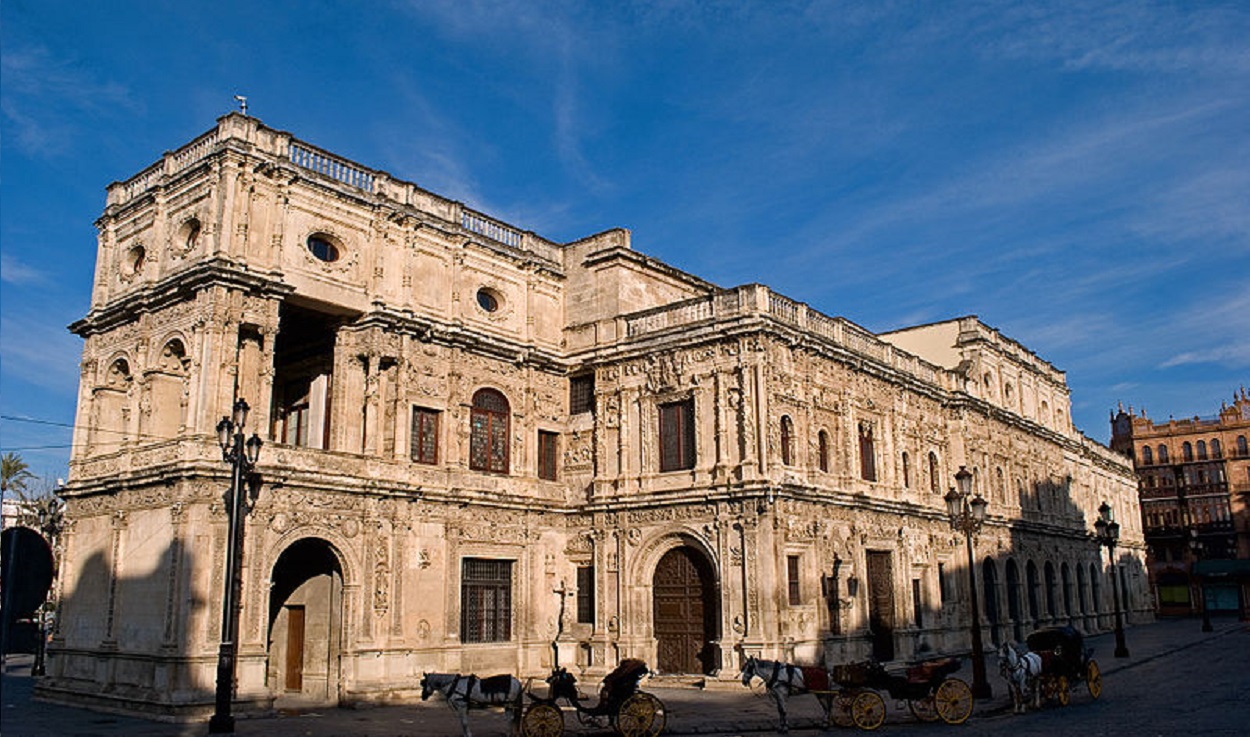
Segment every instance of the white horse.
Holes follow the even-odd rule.
[[[779,732],[783,734],[788,733],[789,728],[786,709],[786,700],[790,695],[810,692],[814,689],[818,691],[815,695],[822,705],[825,716],[825,726],[827,726],[832,705],[833,694],[828,689],[828,673],[819,668],[797,666],[780,662],[758,659],[753,656],[744,661],[741,672],[742,684],[749,687],[752,678],[757,677],[764,681],[765,687],[777,706],[780,721]],[[823,683],[814,682],[823,675]]]
[[[1043,663],[1039,655],[1013,643],[1004,643],[998,650],[1000,673],[1007,681],[1013,700],[1013,713],[1024,713],[1026,700],[1032,700],[1034,708],[1040,708],[1040,690],[1037,685],[1042,672]]]
[[[474,675],[435,673],[424,673],[422,680],[422,700],[426,700],[435,692],[441,692],[460,719],[463,737],[471,737],[468,719],[468,708],[496,705],[504,707],[510,714],[513,734],[517,734],[522,710],[522,697],[524,692],[521,682],[511,675],[499,675],[481,679]]]

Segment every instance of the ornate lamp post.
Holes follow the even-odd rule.
[[[1129,657],[1129,652],[1126,646],[1124,636],[1119,591],[1119,585],[1115,563],[1114,550],[1118,541],[1120,530],[1119,524],[1115,522],[1112,508],[1105,500],[1099,507],[1099,518],[1095,523],[1095,536],[1097,541],[1109,550],[1110,568],[1112,582],[1115,622],[1116,647],[1113,655],[1118,658]]]
[[[1204,559],[1206,550],[1205,543],[1198,539],[1197,532],[1191,528],[1189,531],[1190,538],[1188,544],[1191,549],[1195,563]],[[1199,594],[1201,598],[1202,618],[1203,616],[1202,629],[1203,632],[1213,632],[1213,627],[1210,618],[1205,593],[1205,580],[1200,580]],[[1191,565],[1191,572],[1198,566]],[[1196,574],[1193,578],[1197,579]]]
[[[966,540],[971,601],[971,634],[973,677],[972,692],[975,698],[987,699],[992,697],[992,689],[986,678],[984,649],[983,648],[974,560],[973,541],[985,521],[988,504],[979,494],[972,498],[972,474],[962,465],[955,477],[958,489],[953,488],[944,496],[952,529],[964,534]]]
[[[245,400],[239,398],[234,404],[232,417],[223,417],[216,427],[224,461],[232,466],[231,484],[227,499],[228,533],[220,647],[218,658],[215,703],[215,711],[209,722],[209,734],[234,733],[234,719],[231,713],[237,644],[238,575],[243,539],[242,519],[247,510],[243,498],[245,484],[255,493],[258,479],[253,472],[259,457],[262,441],[255,432],[245,442],[244,429],[249,409]]]

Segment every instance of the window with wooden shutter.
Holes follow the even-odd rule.
[[[558,434],[553,432],[538,431],[538,475],[541,479],[553,481],[557,479],[558,443]]]
[[[498,473],[508,473],[509,467],[508,438],[509,434],[510,411],[507,399],[498,391],[491,389],[482,389],[474,394],[471,412],[470,469]]]
[[[693,429],[694,413],[693,398],[681,401],[659,405],[660,417],[660,470],[664,472],[689,469],[694,468],[695,442]]]
[[[434,464],[438,463],[438,429],[439,411],[418,407],[413,407],[410,443],[412,460],[417,463]]]
[[[511,617],[512,561],[468,558],[462,560],[461,595],[461,641],[466,643],[507,641],[511,639]]]

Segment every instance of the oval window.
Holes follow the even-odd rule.
[[[192,218],[185,223],[183,227],[183,239],[184,245],[187,250],[193,249],[198,243],[202,228],[200,221],[196,218]]]
[[[490,290],[483,288],[478,291],[476,296],[478,304],[481,308],[487,312],[495,312],[499,309],[500,301],[497,295]]]
[[[339,250],[335,244],[326,236],[321,234],[310,235],[307,241],[307,246],[310,253],[316,258],[324,262],[333,262],[338,260],[339,256]]]

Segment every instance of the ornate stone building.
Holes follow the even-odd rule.
[[[987,638],[1005,639],[1054,621],[1100,631],[1112,623],[1107,557],[1089,537],[1099,503],[1112,503],[1122,521],[1121,582],[1131,617],[1151,615],[1134,478],[1128,461],[1073,428],[1064,373],[972,316],[877,336],[755,284],[723,289],[632,250],[629,231],[615,230],[559,244],[355,163],[233,113],[212,130],[107,191],[91,311],[71,328],[85,340],[67,516],[72,520],[44,697],[187,718],[210,711],[225,578],[228,473],[213,430],[238,397],[252,403],[250,425],[266,439],[243,541],[237,696],[240,708],[412,699],[423,670],[541,675],[557,659],[594,677],[629,655],[665,672],[733,676],[744,653],[831,664],[874,654],[887,661],[968,649],[969,610],[964,542],[948,525],[943,498],[960,466],[970,469],[990,511],[976,548]]]
[[[1156,425],[1143,411],[1120,410],[1112,415],[1112,448],[1132,458],[1137,474],[1150,577],[1159,614],[1170,615],[1210,612],[1239,612],[1243,618],[1250,618],[1250,407],[1250,398],[1243,387],[1213,418],[1174,419]]]

